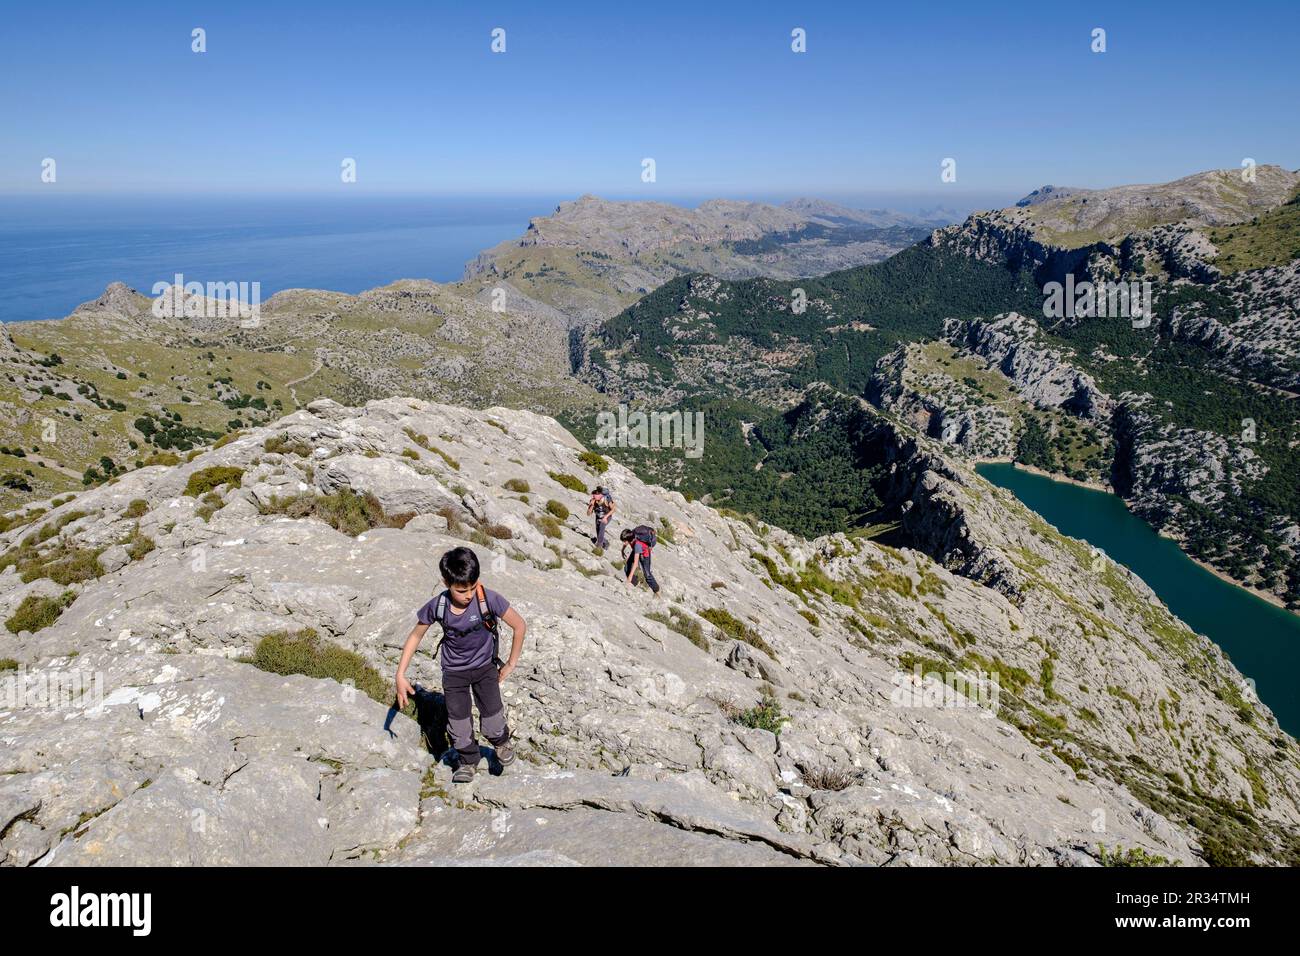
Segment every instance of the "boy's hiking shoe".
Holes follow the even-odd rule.
[[[455,770],[452,777],[452,782],[459,784],[468,783],[472,782],[475,776],[475,767],[467,764],[461,764]]]
[[[495,747],[496,756],[502,767],[507,767],[513,763],[516,759],[517,755],[511,743],[508,742]]]

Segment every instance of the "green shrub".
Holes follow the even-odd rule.
[[[460,463],[449,455],[431,444],[427,436],[414,432],[410,427],[402,429],[409,439],[422,448],[438,455],[454,470],[460,471]],[[450,440],[450,436],[442,435],[443,438]]]
[[[585,494],[587,490],[586,484],[581,480],[575,476],[564,473],[548,472],[549,477],[565,488],[576,492],[580,494]]]
[[[733,639],[739,640],[764,652],[775,660],[777,655],[773,649],[765,642],[761,636],[745,623],[736,618],[724,609],[718,608],[712,608],[700,612],[700,616],[722,630],[724,634]]]
[[[460,463],[455,459],[440,449],[432,446],[428,449],[442,458],[446,464],[454,470],[459,471],[461,467]]]
[[[332,643],[322,640],[313,629],[305,629],[297,632],[276,632],[260,639],[251,657],[240,659],[266,672],[284,675],[301,674],[309,677],[332,679],[341,683],[350,683],[373,700],[386,705],[394,702],[394,691],[387,681],[359,655]]]
[[[414,443],[427,450],[431,450],[431,446],[428,438],[423,434],[417,433],[409,427],[405,427],[403,431]]]
[[[418,452],[410,448],[402,449],[401,456],[413,460],[420,460],[420,456]]]
[[[504,486],[507,490],[521,494],[525,494],[529,492],[530,488],[529,484],[526,480],[518,478],[512,478],[505,482]]]
[[[674,526],[667,518],[661,517],[660,522],[660,526],[657,532],[657,541],[671,545],[675,544]]]
[[[37,508],[31,511],[4,516],[0,516],[0,533],[6,532],[14,528],[29,524],[45,514],[47,509]],[[54,504],[57,508],[59,502]]]
[[[67,607],[75,600],[75,594],[71,591],[66,591],[56,598],[34,595],[28,595],[20,604],[13,615],[6,622],[6,626],[9,631],[16,634],[23,631],[36,632],[53,624]]]
[[[215,492],[208,492],[201,497],[200,504],[196,509],[196,515],[202,519],[205,523],[208,522],[211,516],[221,509],[224,503],[220,495]]]
[[[258,510],[264,515],[280,514],[296,519],[310,517],[318,518],[344,534],[354,537],[376,527],[403,527],[415,515],[407,514],[388,516],[372,492],[359,495],[344,487],[333,494],[322,496],[305,493],[284,498],[276,496]]]
[[[262,446],[267,453],[291,454],[303,457],[310,457],[314,451],[312,445],[304,440],[290,437],[284,434],[275,434],[267,438]]]
[[[19,669],[20,665],[17,660],[10,658],[0,658],[0,672]]]
[[[196,498],[223,485],[239,486],[244,472],[241,468],[230,466],[213,466],[196,471],[189,476],[183,495]]]
[[[85,516],[90,513],[83,510],[73,510],[44,525],[33,534],[24,539],[23,543],[24,547],[44,542],[52,538],[73,522]]]
[[[779,701],[773,697],[766,697],[753,707],[736,712],[732,718],[734,722],[750,728],[766,730],[779,735],[784,721]]]
[[[488,536],[500,540],[507,540],[513,538],[513,533],[511,529],[505,525],[485,523],[481,527],[481,531]]]
[[[34,548],[25,546],[5,556],[0,562],[0,570],[11,564],[15,565],[22,581],[26,583],[43,578],[48,578],[58,584],[65,586],[99,577],[102,571],[97,559],[101,549],[92,549],[72,546],[64,541],[54,547],[38,553]]]
[[[546,506],[546,511],[553,516],[561,521],[567,520],[570,515],[569,509],[561,502],[552,499],[547,501]]]
[[[155,542],[147,536],[142,534],[137,524],[126,542],[128,554],[132,561],[140,560],[155,549]]]
[[[556,518],[550,515],[543,515],[535,519],[535,523],[547,538],[558,539],[562,537],[562,526]]]
[[[685,637],[702,650],[708,651],[710,647],[709,641],[701,624],[695,617],[677,606],[673,606],[668,615],[661,612],[653,612],[646,615],[649,619],[654,620],[665,625],[677,633]]]
[[[146,500],[142,499],[133,499],[123,513],[123,517],[130,519],[138,519],[148,512],[148,504]]]
[[[609,469],[609,462],[604,456],[594,452],[588,451],[584,451],[578,455],[579,461],[598,474],[603,474]]]
[[[1174,865],[1169,859],[1158,855],[1150,854],[1140,847],[1126,848],[1118,847],[1113,851],[1108,852],[1104,845],[1099,845],[1099,855],[1101,864],[1106,867],[1165,867]]]

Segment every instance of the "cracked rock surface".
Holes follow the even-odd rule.
[[[1280,862],[1299,822],[1296,748],[1215,646],[1174,619],[1136,577],[1106,564],[921,439],[895,467],[916,502],[907,520],[936,556],[836,535],[809,542],[643,483],[617,463],[598,475],[578,457],[583,447],[552,419],[499,407],[480,411],[390,398],[352,409],[325,399],[176,466],[131,471],[0,535],[0,547],[93,554],[97,573],[66,585],[7,566],[0,576],[0,608],[8,621],[29,595],[68,602],[53,624],[0,637],[16,668],[0,675],[17,692],[0,701],[0,862],[10,865],[367,864],[1096,865],[1105,846],[1195,865],[1216,838],[1189,822],[1191,806],[1234,807],[1239,845],[1258,862]],[[446,548],[469,543],[481,556],[484,584],[504,594],[530,624],[520,667],[503,688],[521,759],[500,775],[484,760],[472,785],[453,785],[432,728],[335,679],[267,673],[243,661],[267,634],[308,628],[390,678],[416,609],[439,590],[435,561]],[[615,569],[617,554],[594,552],[583,497],[556,479],[613,485],[621,517],[661,528],[654,564],[664,595],[627,587]],[[347,535],[319,519],[284,512],[285,498],[343,493],[372,494],[395,524]],[[436,702],[439,679],[431,634],[411,670],[423,703]],[[191,476],[217,466],[238,470],[207,505],[184,493]],[[85,690],[75,705],[50,706],[54,687]],[[108,550],[143,535],[155,546],[123,555]],[[945,673],[974,681],[955,692]]]

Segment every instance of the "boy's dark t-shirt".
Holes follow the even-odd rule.
[[[477,595],[472,596],[470,603],[462,614],[457,614],[449,593],[444,618],[444,639],[440,653],[442,670],[455,672],[473,670],[492,662],[495,648],[493,635],[482,622]],[[510,609],[510,603],[500,594],[490,589],[483,588],[488,609],[499,619]],[[438,596],[436,596],[417,611],[417,619],[420,624],[434,625]]]

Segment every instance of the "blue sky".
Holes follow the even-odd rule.
[[[56,158],[59,190],[74,193],[307,193],[340,191],[470,195],[751,196],[901,194],[924,196],[1019,195],[1045,183],[1092,186],[1166,180],[1206,168],[1238,166],[1243,157],[1300,167],[1300,73],[1295,60],[1300,4],[1256,2],[1238,8],[1190,3],[989,4],[905,3],[568,4],[336,3],[223,3],[105,3],[7,4],[0,34],[0,193],[37,192],[42,158]],[[358,162],[357,184],[339,183],[343,157]],[[808,53],[790,52],[790,30],[806,28]],[[940,184],[940,161],[957,159],[957,183]],[[506,29],[507,53],[493,54],[489,47],[493,27]],[[193,27],[206,28],[208,53],[190,52]],[[1092,28],[1107,30],[1107,53],[1090,52]],[[657,162],[657,183],[640,182],[642,158]]]

